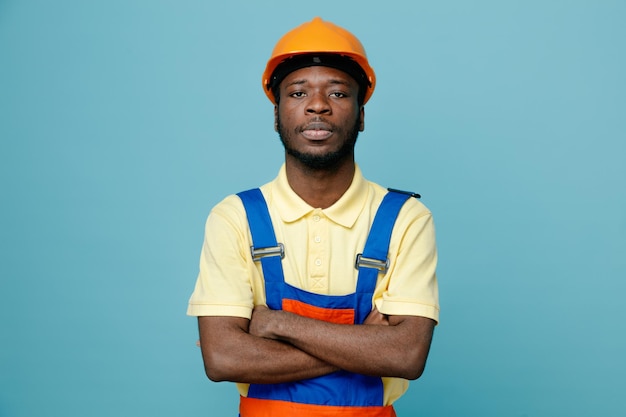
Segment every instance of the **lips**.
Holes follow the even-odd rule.
[[[327,123],[317,121],[319,122],[312,122],[306,125],[301,131],[302,135],[306,138],[312,140],[322,140],[327,138],[331,136],[333,132],[331,125]]]

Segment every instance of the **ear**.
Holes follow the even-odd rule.
[[[359,131],[364,131],[364,106],[362,106],[360,107],[359,124]]]
[[[278,107],[276,104],[274,107],[274,129],[277,133],[278,131]]]

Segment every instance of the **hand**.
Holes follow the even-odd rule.
[[[388,316],[383,314],[378,311],[376,307],[374,307],[374,308],[369,314],[366,318],[363,324],[372,325],[384,325],[388,326],[389,324]]]
[[[271,325],[276,319],[276,315],[279,311],[270,310],[267,306],[259,305],[254,307],[250,321],[249,328],[249,333],[254,336],[272,339],[274,339],[273,334],[271,331]]]

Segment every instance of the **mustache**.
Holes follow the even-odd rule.
[[[308,120],[305,124],[299,125],[296,129],[296,131],[301,132],[305,130],[325,130],[334,131],[338,130],[337,126],[333,123],[321,116],[317,116]]]

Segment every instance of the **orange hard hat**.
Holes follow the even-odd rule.
[[[316,17],[311,21],[303,24],[285,34],[277,43],[263,73],[263,87],[265,93],[272,103],[277,104],[272,89],[273,82],[272,77],[277,67],[286,60],[297,56],[315,54],[336,55],[351,58],[360,68],[364,72],[366,88],[364,95],[363,104],[365,104],[371,96],[375,87],[376,79],[374,71],[368,62],[365,50],[359,40],[350,32],[330,22],[322,20],[320,17]]]

